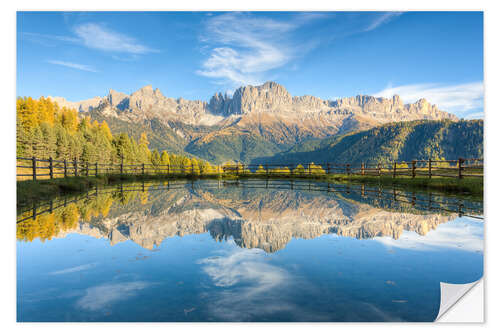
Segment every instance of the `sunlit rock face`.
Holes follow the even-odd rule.
[[[187,188],[171,190],[163,193],[144,205],[135,203],[124,206],[114,205],[107,217],[97,217],[88,222],[80,222],[74,229],[59,233],[56,237],[64,237],[70,233],[84,234],[98,238],[108,238],[111,245],[130,240],[147,249],[153,249],[166,241],[168,247],[168,238],[209,232],[216,241],[222,241],[232,238],[237,245],[246,248],[260,248],[267,252],[274,252],[284,248],[293,238],[310,239],[329,234],[361,239],[385,236],[398,239],[405,230],[424,235],[441,224],[457,218],[455,214],[445,215],[426,213],[422,214],[390,211],[375,207],[369,204],[327,195],[316,195],[300,191],[274,190],[258,191],[248,196],[237,189],[214,191],[200,189],[192,190]]]
[[[333,100],[324,100],[310,95],[298,96],[292,96],[283,85],[273,82],[267,82],[259,86],[246,86],[238,88],[232,95],[217,93],[212,96],[209,102],[187,100],[181,97],[176,99],[171,97],[166,97],[158,88],[154,89],[151,85],[145,86],[129,95],[110,89],[108,95],[104,97],[95,97],[87,100],[76,102],[71,102],[62,97],[49,97],[61,106],[74,108],[82,112],[88,112],[96,109],[101,105],[103,109],[108,109],[110,115],[130,120],[143,117],[149,118],[156,117],[165,120],[175,118],[190,123],[215,123],[229,117],[263,113],[279,115],[292,119],[318,119],[338,121],[351,116],[363,116],[381,122],[423,119],[452,119],[457,120],[456,116],[438,109],[437,105],[432,105],[424,99],[406,105],[397,94],[391,98],[378,98],[366,95],[361,95]]]
[[[203,158],[215,154],[217,160],[222,158],[220,150],[229,142],[234,144],[241,141],[242,151],[233,152],[234,158],[248,152],[256,157],[281,151],[305,140],[316,138],[323,138],[356,130],[365,130],[388,122],[418,120],[459,120],[456,116],[440,110],[423,99],[411,104],[404,104],[399,95],[389,99],[363,95],[332,100],[325,100],[312,96],[292,96],[283,85],[273,82],[267,82],[259,86],[246,86],[238,88],[232,95],[217,93],[212,96],[209,102],[179,98],[166,97],[159,89],[148,85],[129,95],[111,89],[108,95],[78,102],[70,102],[61,97],[49,97],[62,106],[71,107],[98,119],[107,119],[113,131],[113,121],[121,121],[148,126],[154,133],[158,127],[149,125],[156,122],[177,135],[173,139],[187,151]],[[255,141],[264,147],[255,148]],[[258,151],[252,151],[252,147]]]

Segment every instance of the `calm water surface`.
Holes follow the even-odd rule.
[[[19,214],[17,228],[17,321],[433,321],[438,314],[440,301],[440,283],[470,283],[483,277],[483,220],[461,215],[481,216],[483,203],[462,201],[452,198],[357,186],[263,180],[234,183],[211,181],[134,184],[92,191],[78,198],[61,198],[36,208],[33,220],[33,209]]]

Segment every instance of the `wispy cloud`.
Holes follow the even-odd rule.
[[[418,234],[414,232],[405,231],[400,239],[396,240],[389,237],[376,237],[374,240],[383,244],[388,247],[407,249],[418,251],[429,251],[438,250],[444,248],[450,248],[473,252],[482,252],[484,247],[483,235],[484,231],[483,227],[483,222],[474,221],[467,218],[462,218],[448,223],[439,225],[436,230],[432,230],[424,236]]]
[[[95,267],[97,265],[94,263],[89,264],[81,265],[65,269],[51,272],[50,271],[49,275],[57,275],[73,273],[75,272],[79,272],[90,269]]]
[[[212,315],[223,320],[236,321],[245,321],[280,313],[285,313],[299,315],[305,320],[313,321],[326,320],[326,315],[309,311],[305,308],[300,307],[288,298],[288,291],[296,289],[307,290],[311,288],[308,283],[299,282],[291,276],[289,272],[284,269],[268,263],[264,251],[259,249],[240,249],[233,242],[232,246],[233,250],[226,252],[224,256],[204,259],[198,262],[203,265],[203,270],[212,280],[214,285],[218,287],[208,296],[212,301],[209,311]]]
[[[141,55],[160,51],[153,48],[148,47],[133,37],[120,33],[109,28],[106,25],[98,23],[84,23],[75,26],[71,29],[74,35],[67,36],[59,35],[42,34],[29,32],[23,32],[23,36],[31,41],[49,46],[55,46],[53,42],[64,42],[82,45],[88,48],[109,52],[136,55]]]
[[[75,27],[74,31],[83,45],[90,48],[99,50],[117,52],[135,54],[144,54],[158,51],[142,44],[134,38],[117,32],[107,28],[104,25],[95,23],[85,23]]]
[[[363,30],[367,32],[374,30],[380,26],[384,24],[401,15],[403,13],[399,12],[389,12],[385,13],[376,13],[373,20],[372,21],[368,23],[368,26]]]
[[[208,58],[203,62],[202,68],[196,72],[203,76],[220,79],[222,84],[231,83],[235,86],[247,84],[259,84],[263,78],[258,74],[282,66],[292,59],[293,46],[288,45],[285,35],[297,27],[293,22],[278,21],[260,16],[238,13],[229,13],[216,16],[208,20],[205,33],[202,37],[202,41],[214,46],[211,50]]]
[[[92,66],[75,63],[63,61],[55,60],[49,60],[46,62],[56,65],[58,65],[66,67],[80,70],[84,71],[93,72],[99,72],[92,67]]]
[[[54,44],[51,44],[50,41],[59,41],[76,43],[80,40],[78,38],[69,36],[55,35],[44,34],[28,32],[24,32],[23,31],[22,36],[33,42],[35,42],[49,46],[54,46]]]
[[[389,86],[383,90],[373,94],[375,96],[390,98],[394,95],[399,95],[407,103],[413,103],[419,99],[424,98],[433,104],[435,104],[441,109],[445,111],[451,112],[463,117],[469,117],[472,115],[479,116],[483,114],[482,110],[484,106],[484,88],[482,82],[473,82],[465,84],[451,85],[429,83],[397,86],[395,87]]]
[[[141,290],[151,285],[142,281],[137,281],[135,282],[110,283],[88,288],[85,293],[76,303],[77,307],[84,310],[96,311],[101,310],[114,303],[134,296]]]
[[[209,50],[208,57],[203,63],[197,74],[216,79],[216,83],[232,88],[248,84],[259,84],[270,79],[270,71],[284,66],[315,48],[322,43],[321,39],[325,37],[325,42],[330,42],[336,38],[373,30],[402,14],[391,12],[389,13],[373,13],[361,14],[343,13],[339,15],[335,13],[300,13],[287,16],[283,15],[280,19],[270,18],[258,13],[227,13],[211,17],[207,20],[205,30],[200,40],[206,44],[200,49]],[[331,27],[326,32],[321,25],[322,34],[310,29],[307,34],[307,38],[295,32],[307,25],[327,18]]]

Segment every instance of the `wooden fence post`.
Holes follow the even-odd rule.
[[[416,161],[414,160],[412,160],[412,178],[415,178],[416,174]]]
[[[361,175],[364,176],[365,174],[365,164],[363,161],[361,164]]]
[[[346,167],[347,171],[346,169],[347,173],[347,175],[350,176],[351,172],[350,168],[350,164],[347,164]]]
[[[77,158],[74,158],[74,174],[76,178],[78,175],[78,162]]]
[[[121,159],[120,170],[120,174],[123,175],[123,156]]]
[[[144,177],[145,173],[145,163],[142,163],[142,174]]]
[[[49,171],[50,179],[53,179],[53,161],[52,157],[49,157]]]
[[[266,170],[266,176],[269,177],[269,171],[267,163],[265,166]]]
[[[96,162],[95,165],[95,175],[97,178],[98,174],[98,162]]]
[[[377,166],[378,174],[379,177],[381,177],[381,167],[380,162]]]
[[[32,167],[33,171],[32,176],[33,176],[33,180],[36,181],[36,167],[37,169],[36,162],[36,158],[34,157],[32,157]]]
[[[171,175],[170,174],[170,164],[167,164],[167,176]]]
[[[464,161],[462,158],[459,158],[458,163],[458,178],[461,179],[463,178],[462,171],[463,160]]]
[[[432,176],[432,162],[431,158],[429,158],[428,163],[428,178],[431,178]]]
[[[89,174],[89,163],[87,160],[86,165],[86,175],[88,178]]]
[[[397,164],[398,163],[394,162],[393,167],[393,178],[396,178],[396,172]]]
[[[67,175],[67,162],[65,158],[64,160],[64,176],[66,179]]]

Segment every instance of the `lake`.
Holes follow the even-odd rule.
[[[439,312],[441,283],[471,283],[483,276],[483,202],[421,192],[414,193],[398,189],[285,180],[199,181],[124,184],[93,190],[80,196],[63,197],[28,208],[18,209],[17,240],[17,320],[22,322],[97,321],[185,322],[214,321],[353,321],[433,321]]]

